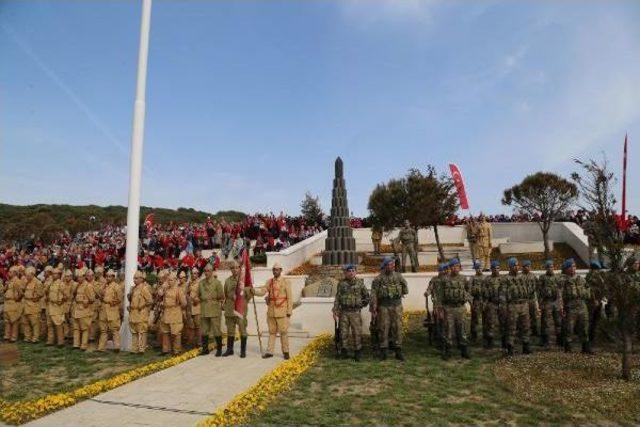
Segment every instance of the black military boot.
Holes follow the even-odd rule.
[[[514,354],[514,350],[512,345],[508,344],[506,346],[506,352],[507,356],[513,356]]]
[[[361,350],[355,350],[354,355],[354,361],[359,362],[361,359]]]
[[[544,349],[548,349],[549,347],[549,339],[548,335],[544,334],[540,336],[540,346],[544,348]]]
[[[401,348],[398,345],[395,349],[395,358],[400,361],[405,361],[405,359],[402,352]]]
[[[584,354],[593,355],[594,353],[594,352],[591,347],[591,343],[588,341],[582,343],[582,353]]]
[[[449,360],[450,356],[450,350],[448,345],[447,344],[443,344],[442,356],[442,360]]]
[[[342,348],[340,354],[340,359],[348,359],[348,352],[346,348]]]
[[[387,349],[385,348],[381,348],[380,351],[380,359],[384,361],[385,360],[387,360]]]
[[[465,359],[470,359],[470,355],[468,346],[466,345],[462,345],[460,348],[461,353],[461,357]]]
[[[228,336],[227,339],[227,349],[223,355],[221,356],[226,357],[233,355],[234,355],[234,345],[235,337],[231,336]]]
[[[531,354],[532,352],[529,343],[523,343],[523,354]]]
[[[206,334],[203,338],[203,340],[201,352],[200,354],[203,355],[207,355],[210,353],[209,348],[209,338]]]
[[[264,359],[272,358],[273,356],[274,355],[270,353],[266,353],[261,357]]]
[[[284,360],[288,360],[290,359],[290,355],[289,352],[284,352],[283,354]]]
[[[241,351],[240,356],[241,358],[245,358],[246,356],[247,338],[248,337],[241,337]]]
[[[220,336],[216,336],[218,337],[215,337],[216,344],[216,348],[215,357],[221,357],[222,353],[222,337]]]

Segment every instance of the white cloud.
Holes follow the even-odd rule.
[[[435,8],[440,2],[436,0],[344,0],[337,3],[344,18],[353,23],[363,27],[374,26],[383,23],[403,23],[409,21],[424,24],[432,22]]]

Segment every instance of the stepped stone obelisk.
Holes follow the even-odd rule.
[[[342,159],[338,157],[335,162],[335,176],[333,181],[332,204],[330,219],[330,224],[323,254],[323,265],[357,264],[357,259],[355,241],[350,223],[347,195],[345,184]]]

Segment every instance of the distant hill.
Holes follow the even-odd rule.
[[[23,206],[0,204],[0,241],[10,241],[26,239],[33,235],[46,241],[50,239],[58,233],[65,230],[74,233],[98,229],[102,226],[107,224],[126,225],[127,208],[123,206],[110,206],[104,207],[93,205],[82,206],[62,205],[49,205],[43,204]],[[166,223],[171,222],[184,223],[193,222],[198,223],[205,222],[208,215],[215,219],[224,219],[228,221],[238,221],[245,218],[247,214],[237,211],[220,211],[215,214],[199,211],[189,208],[170,209],[145,207],[141,208],[140,222],[144,221],[147,214],[153,212],[155,223]]]

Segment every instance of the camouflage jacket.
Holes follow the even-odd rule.
[[[359,310],[367,306],[370,300],[370,296],[368,291],[364,284],[364,280],[356,278],[352,280],[343,279],[338,283],[334,305],[334,311],[338,312],[342,310]]]
[[[538,297],[541,302],[560,302],[561,293],[559,287],[559,278],[554,274],[550,274],[546,273],[538,277],[537,290]]]
[[[379,304],[384,305],[393,305],[400,304],[403,296],[408,294],[408,286],[406,281],[399,272],[394,272],[390,274],[384,273],[379,274],[374,280],[372,284],[372,300],[375,306]]]
[[[498,276],[490,275],[492,276],[487,276],[484,280],[482,288],[482,297],[483,301],[488,302],[495,304],[501,304],[501,296],[503,292],[502,287],[503,284],[502,277],[498,275]]]
[[[583,277],[576,275],[571,276],[564,274],[561,277],[562,297],[564,304],[573,304],[581,302],[587,302],[591,298],[591,294],[585,279]]]
[[[469,286],[467,278],[459,274],[457,275],[448,277],[445,281],[442,296],[444,305],[453,305],[451,306],[461,305],[472,300],[471,296],[467,290]]]

